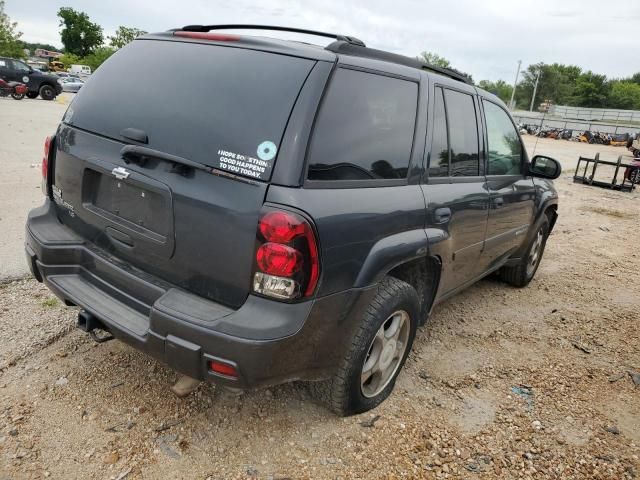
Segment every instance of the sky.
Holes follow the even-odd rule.
[[[456,69],[472,74],[474,81],[503,79],[509,83],[513,82],[518,60],[522,60],[523,67],[540,62],[572,64],[614,78],[626,77],[640,70],[638,30],[640,23],[640,0],[508,0],[308,0],[304,1],[282,0],[116,0],[6,0],[5,11],[17,23],[25,41],[49,43],[61,47],[56,11],[64,5],[86,12],[92,20],[102,26],[106,37],[122,25],[155,32],[190,24],[216,24],[233,23],[279,25],[331,32],[358,37],[369,46],[411,56],[426,50],[446,57]],[[277,37],[309,40],[290,34],[272,34]],[[313,38],[312,43],[323,43],[323,38]]]

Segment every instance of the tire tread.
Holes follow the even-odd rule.
[[[333,377],[327,380],[315,382],[310,382],[309,386],[312,396],[336,414],[341,416],[345,416],[355,413],[351,406],[349,395],[349,378],[352,374],[354,364],[365,345],[370,335],[371,325],[376,325],[380,310],[384,309],[386,304],[399,297],[405,292],[410,291],[417,305],[419,305],[417,293],[413,287],[407,283],[394,277],[386,277],[379,285],[375,296],[365,311],[363,319],[345,355]]]

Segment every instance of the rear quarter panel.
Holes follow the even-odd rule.
[[[409,185],[390,187],[342,189],[310,189],[290,188],[271,185],[266,198],[269,203],[287,205],[302,210],[314,220],[318,233],[321,252],[321,277],[318,295],[323,296],[353,287],[374,283],[388,269],[401,262],[406,253],[407,259],[418,256],[422,247],[422,254],[426,255],[426,235],[424,231],[424,199],[419,185]],[[371,271],[359,276],[368,257],[375,252],[383,255],[371,267]],[[404,255],[396,256],[401,249]]]

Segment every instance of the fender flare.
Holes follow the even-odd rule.
[[[358,288],[369,286],[377,283],[391,270],[395,267],[403,263],[423,257],[426,258],[429,253],[429,242],[425,230],[423,228],[397,233],[381,239],[374,244],[364,262],[356,279],[354,286]]]

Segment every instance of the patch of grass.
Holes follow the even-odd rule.
[[[56,307],[59,303],[58,299],[54,297],[53,297],[46,299],[41,302],[41,306],[44,308],[52,308]]]
[[[636,215],[632,213],[620,210],[612,209],[604,207],[582,207],[583,210],[600,214],[616,218],[625,219],[630,219],[635,217]]]

